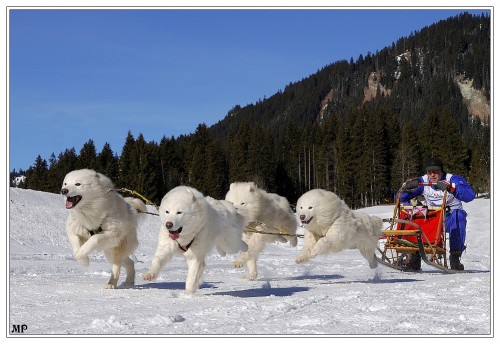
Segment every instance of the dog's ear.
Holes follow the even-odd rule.
[[[190,189],[186,189],[186,190],[191,196],[193,200],[196,200],[196,196],[192,190]]]
[[[113,183],[112,183],[111,179],[103,174],[96,172],[95,177],[99,185],[103,186],[103,188],[108,189],[113,189],[114,187]]]
[[[230,186],[230,190],[231,190],[235,187],[235,183],[231,183]]]
[[[257,188],[254,182],[249,182],[247,188],[248,186],[248,191],[251,192],[255,192]]]

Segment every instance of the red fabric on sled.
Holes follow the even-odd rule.
[[[429,242],[438,247],[442,247],[442,234],[441,236],[443,216],[442,210],[434,211],[428,211],[426,215],[422,214],[411,214],[411,210],[401,209],[399,215],[399,219],[406,220],[418,225],[422,230],[422,240],[425,245]],[[409,224],[397,222],[397,230],[411,230],[418,229],[418,227]],[[402,238],[411,242],[417,243],[418,241],[416,236],[406,236]],[[438,238],[436,242],[436,235],[439,230]]]

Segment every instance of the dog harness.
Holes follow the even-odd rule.
[[[181,246],[179,242],[176,240],[175,240],[178,245],[178,246],[182,251],[187,252],[187,251],[190,247],[194,241],[195,239],[194,237],[189,244],[188,242],[188,246],[187,244],[186,247]]]
[[[103,225],[99,226],[100,227],[94,230],[89,230],[87,229],[89,233],[91,236],[101,233],[103,231],[102,226]]]

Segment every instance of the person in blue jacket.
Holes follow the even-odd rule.
[[[427,163],[425,168],[426,174],[417,178],[408,180],[403,186],[403,191],[401,194],[401,202],[407,202],[416,197],[423,195],[425,199],[427,206],[441,206],[443,202],[444,191],[447,191],[446,208],[446,232],[449,233],[449,246],[450,254],[449,256],[450,268],[454,270],[463,270],[464,266],[460,261],[461,256],[465,246],[467,215],[462,206],[462,202],[471,202],[475,197],[475,192],[472,188],[462,176],[455,174],[446,173],[443,168],[443,164],[441,160],[435,157],[431,157]],[[414,262],[414,266],[418,271],[420,268],[420,258],[418,262]],[[431,186],[424,186],[418,184],[420,183],[430,183],[434,184]]]

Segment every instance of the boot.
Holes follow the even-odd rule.
[[[461,251],[450,251],[449,259],[450,263],[450,268],[453,270],[464,270],[464,266],[461,262],[460,264]]]
[[[421,257],[419,252],[417,251],[416,253],[412,254],[405,254],[401,255],[398,259],[398,264],[402,271],[417,271],[421,270]]]

